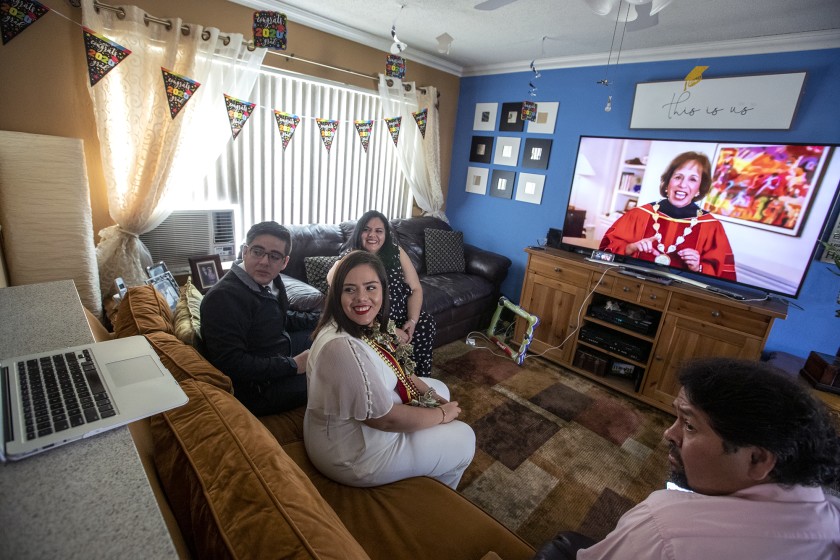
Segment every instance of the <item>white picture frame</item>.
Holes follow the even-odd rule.
[[[482,195],[486,195],[489,175],[489,168],[473,167],[468,167],[466,186],[465,192]]]
[[[493,161],[494,165],[516,166],[518,164],[521,140],[519,137],[496,137],[495,150]]]
[[[544,189],[545,175],[526,173],[519,173],[516,186],[515,196],[515,200],[540,205]]]
[[[555,134],[556,121],[559,109],[559,102],[537,102],[536,121],[527,121],[527,133],[550,134]]]
[[[475,107],[473,130],[484,131],[494,131],[496,126],[496,122],[498,118],[498,103],[477,103]]]

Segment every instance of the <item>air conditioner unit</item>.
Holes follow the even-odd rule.
[[[176,210],[156,228],[139,236],[149,250],[154,262],[164,261],[172,274],[189,274],[190,270],[188,258],[218,254],[223,262],[235,260],[236,253],[234,219],[234,209],[223,210]]]

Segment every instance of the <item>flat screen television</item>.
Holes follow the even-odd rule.
[[[796,298],[834,205],[840,178],[840,148],[824,144],[694,141],[582,136],[579,142],[574,173],[563,228],[562,247],[586,254],[596,249],[614,254],[616,262],[641,270],[650,270],[691,283],[714,286],[743,286]],[[703,163],[694,158],[672,166],[677,156],[691,151],[708,157],[708,190],[703,197]],[[662,190],[663,173],[670,177],[673,187]]]

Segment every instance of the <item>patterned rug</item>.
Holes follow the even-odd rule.
[[[477,454],[460,482],[459,491],[537,548],[561,530],[574,530],[599,540],[613,529],[619,517],[654,490],[663,488],[667,473],[667,449],[661,435],[674,418],[658,410],[636,402],[540,358],[528,358],[522,367],[485,349],[471,347],[461,342],[454,342],[435,350],[433,376],[446,383],[463,409],[461,419],[472,426],[477,436]]]

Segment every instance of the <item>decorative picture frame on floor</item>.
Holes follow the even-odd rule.
[[[524,129],[524,122],[521,115],[522,105],[522,101],[518,102],[513,102],[503,103],[499,121],[499,130],[506,132],[522,132]]]
[[[490,188],[490,195],[497,198],[511,199],[513,193],[515,182],[516,173],[512,171],[506,171],[497,169],[493,171],[492,180]]]
[[[482,195],[486,194],[489,175],[489,168],[472,167],[468,167],[467,181],[465,190],[470,193]]]
[[[192,282],[201,293],[204,294],[221,279],[224,273],[219,255],[215,254],[188,258],[190,266],[192,278]]]
[[[502,165],[514,167],[518,163],[521,139],[517,137],[496,137],[495,148],[493,163],[495,165]]]
[[[526,168],[537,169],[547,169],[552,145],[552,140],[548,139],[526,138],[521,166]]]
[[[479,163],[490,163],[491,161],[493,151],[494,137],[490,136],[473,136],[471,145],[469,161]]]
[[[540,205],[543,193],[545,180],[545,175],[526,173],[520,173],[516,185],[515,200]]]
[[[479,131],[494,131],[496,125],[498,109],[498,103],[477,103],[475,107],[475,111],[473,129]]]

